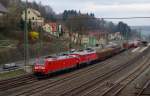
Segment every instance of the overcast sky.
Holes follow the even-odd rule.
[[[146,16],[150,17],[150,0],[27,0],[30,1],[35,1],[40,2],[45,5],[50,5],[56,13],[61,13],[65,10],[76,9],[74,10],[79,10],[84,13],[91,12],[95,14],[95,16],[100,18],[105,17],[133,17]],[[129,24],[130,25],[150,25],[150,19],[135,19],[131,20],[120,20]],[[110,20],[115,22],[118,20]]]

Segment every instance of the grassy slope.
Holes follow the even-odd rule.
[[[22,74],[26,74],[24,73],[26,72],[21,69],[17,70],[4,73],[0,73],[0,80],[11,78],[22,75]]]

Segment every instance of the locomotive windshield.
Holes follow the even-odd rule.
[[[40,58],[37,60],[37,64],[44,65],[45,61],[45,59],[44,58]]]

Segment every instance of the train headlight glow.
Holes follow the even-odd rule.
[[[44,71],[45,67],[44,66],[40,66],[39,70],[40,69],[43,69]]]
[[[34,66],[34,69],[38,69],[37,65],[35,68]]]
[[[40,69],[44,70],[46,68],[43,66],[35,66],[35,69]]]

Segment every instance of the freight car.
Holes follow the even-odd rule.
[[[95,50],[91,48],[88,48],[84,50],[79,50],[77,51],[73,50],[70,52],[66,54],[61,54],[53,56],[48,56],[43,58],[37,59],[34,65],[33,70],[33,71],[36,76],[43,75],[47,75],[51,73],[67,69],[75,67],[78,67],[83,64],[88,64],[92,62],[93,61],[100,61],[112,56],[120,52],[121,50],[122,52],[122,48],[118,46],[107,46],[103,49]]]
[[[128,49],[132,48],[136,48],[140,46],[141,45],[141,41],[137,40],[132,40],[134,41],[129,41],[124,43],[126,47],[123,47]]]
[[[124,42],[123,44],[123,48],[128,49],[132,48],[136,48],[138,45],[136,43],[132,42]]]

